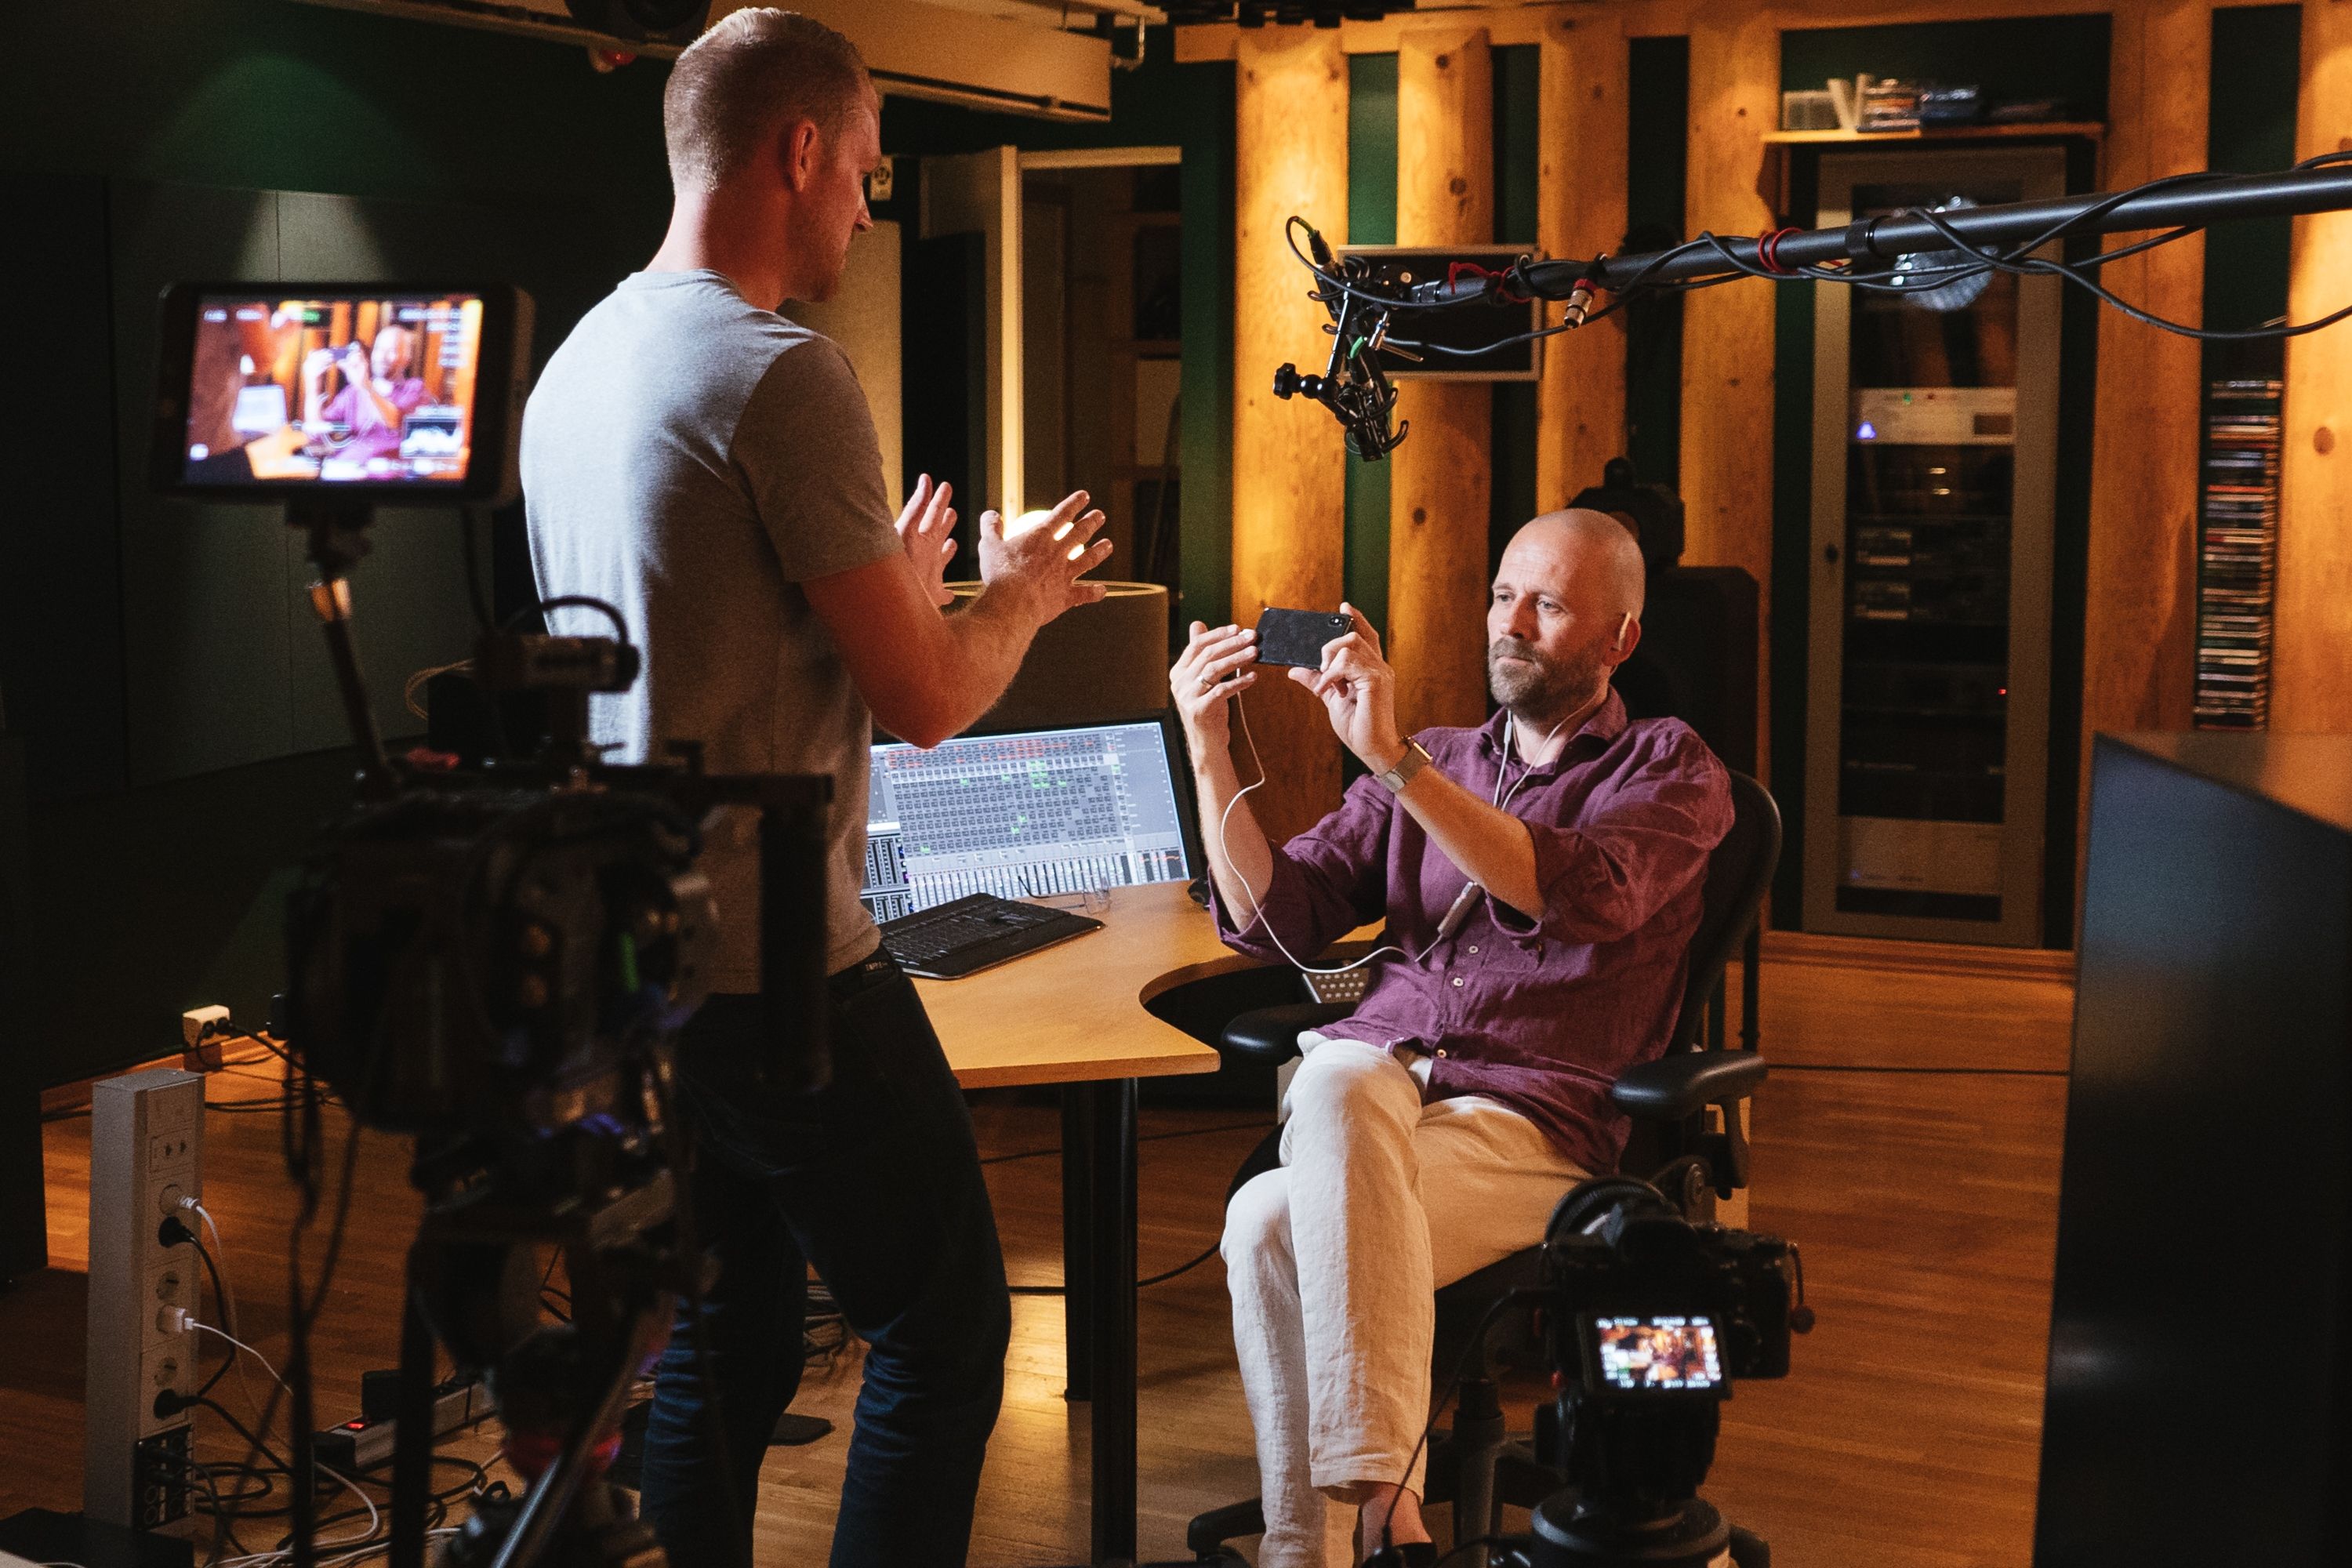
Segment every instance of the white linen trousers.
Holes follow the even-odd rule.
[[[1585,1174],[1523,1116],[1493,1100],[1461,1096],[1424,1103],[1427,1060],[1411,1051],[1308,1034],[1286,1097],[1280,1168],[1257,1175],[1231,1199],[1223,1237],[1236,1349],[1255,1437],[1266,1526],[1257,1558],[1259,1568],[1339,1568],[1351,1563],[1355,1510],[1326,1494],[1368,1481],[1423,1488],[1423,1458],[1411,1458],[1430,1415],[1434,1289],[1538,1242],[1557,1201]]]

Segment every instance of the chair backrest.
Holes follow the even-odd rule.
[[[1710,855],[1703,889],[1701,919],[1690,944],[1688,975],[1668,1053],[1696,1048],[1706,1013],[1730,959],[1735,955],[1754,922],[1775,872],[1782,843],[1782,820],[1776,801],[1759,782],[1746,773],[1731,770],[1729,779],[1734,808],[1733,826]]]

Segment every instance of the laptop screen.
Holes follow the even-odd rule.
[[[903,743],[877,743],[872,750],[864,902],[880,921],[979,892],[1024,900],[1136,884],[1189,880],[1193,875],[1164,725],[1139,721],[957,738],[926,752]]]

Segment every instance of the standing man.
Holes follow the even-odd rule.
[[[675,62],[663,109],[675,212],[656,257],[585,316],[551,361],[528,405],[521,448],[530,534],[540,594],[596,595],[620,607],[645,654],[644,678],[631,693],[598,700],[593,735],[625,760],[658,759],[669,740],[698,741],[712,772],[826,773],[835,779],[827,931],[834,1083],[814,1095],[766,1090],[754,936],[740,914],[758,906],[752,845],[710,844],[704,858],[726,923],[714,994],[680,1041],[681,1100],[699,1149],[693,1184],[700,1235],[718,1267],[701,1325],[712,1378],[706,1388],[683,1321],[660,1363],[644,1464],[644,1507],[671,1562],[683,1567],[749,1563],[758,1472],[771,1434],[800,1381],[805,1273],[813,1264],[868,1350],[832,1553],[835,1568],[949,1568],[964,1561],[985,1443],[998,1411],[1010,1315],[1002,1257],[964,1104],[919,999],[859,902],[871,717],[916,745],[933,746],[974,721],[1004,690],[1039,626],[1105,590],[1078,579],[1109,553],[1083,491],[1066,499],[1044,526],[1009,536],[994,512],[982,519],[980,597],[953,616],[940,609],[953,515],[947,489],[922,481],[893,527],[870,411],[840,349],[774,312],[787,299],[823,301],[837,284],[853,235],[871,226],[862,185],[881,163],[877,97],[852,45],[814,20],[771,8],[730,14]],[[562,611],[555,629],[595,631],[594,617]],[[711,1399],[724,1428],[723,1451],[709,1444]]]

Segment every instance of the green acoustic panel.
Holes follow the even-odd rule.
[[[1494,183],[1494,239],[1496,243],[1532,247],[1538,238],[1540,146],[1539,92],[1540,48],[1534,44],[1496,47],[1492,52]]]
[[[1398,134],[1397,126],[1398,58],[1394,53],[1348,56],[1349,80],[1348,145],[1349,180],[1348,242],[1352,245],[1386,245],[1397,243]]]
[[[1644,250],[1672,247],[1685,237],[1689,39],[1678,37],[1633,38],[1629,45],[1628,249]],[[1681,298],[1672,294],[1635,300],[1625,307],[1628,452],[1644,481],[1672,485],[1677,483],[1681,409]]]
[[[1349,55],[1348,241],[1359,245],[1396,244],[1398,161],[1397,104],[1398,58],[1394,53]],[[1389,460],[1368,462],[1347,457],[1343,582],[1348,599],[1378,626],[1385,628],[1388,600],[1391,487]],[[1337,445],[1343,437],[1335,422],[1328,426],[1328,438]],[[1305,368],[1322,370],[1319,362]]]
[[[0,471],[9,476],[0,493],[0,726],[23,740],[28,792],[34,801],[113,791],[123,784],[121,625],[116,506],[116,413],[105,184],[91,177],[0,174],[0,210],[40,243],[0,246],[0,298],[40,301],[41,309],[16,311],[0,348]]]
[[[156,497],[147,484],[152,384],[158,357],[158,295],[173,279],[273,280],[278,276],[278,199],[273,194],[117,181],[111,203],[126,721],[130,781],[148,784],[259,761],[289,749],[289,536],[275,509],[194,503]]]
[[[2216,10],[2213,14],[2208,167],[2243,174],[2284,168],[2294,161],[2299,79],[2300,5],[2287,5]],[[2291,218],[2280,217],[2232,222],[2213,226],[2205,237],[2204,321],[2211,328],[2236,328],[2279,318],[2286,312]]]

